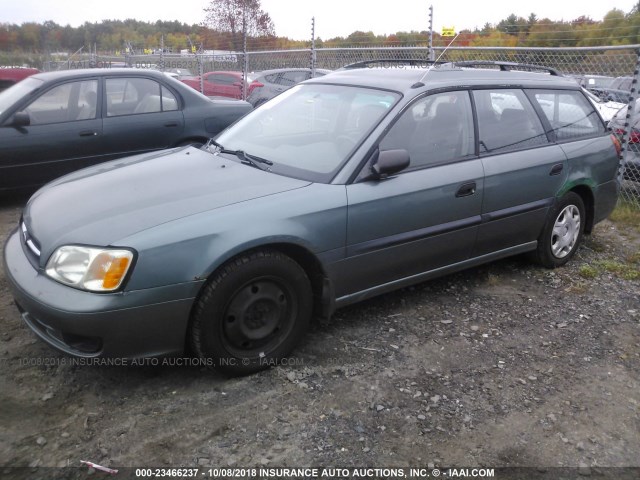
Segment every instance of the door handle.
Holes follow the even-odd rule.
[[[557,164],[553,166],[549,174],[551,176],[558,175],[562,172],[563,168],[563,164]]]
[[[462,184],[458,189],[456,193],[456,197],[462,197],[469,196],[475,194],[476,190],[477,187],[475,182],[467,182],[469,183]]]
[[[178,122],[169,122],[164,124],[165,127],[176,127],[178,126]]]
[[[97,132],[96,131],[88,130],[84,130],[86,131],[81,131],[79,132],[79,136],[97,136]]]

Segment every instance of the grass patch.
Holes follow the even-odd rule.
[[[597,239],[592,236],[586,236],[585,239],[585,246],[593,251],[597,253],[601,253],[606,252],[607,248],[604,244],[599,242]]]
[[[622,278],[626,279],[627,280],[635,281],[640,280],[640,270],[636,269],[630,269],[622,273]]]
[[[632,264],[635,263],[639,263],[640,265],[640,251],[630,255],[626,258],[627,262]]]
[[[640,231],[640,208],[632,204],[632,203],[620,200],[616,207],[609,217],[612,222],[629,226],[639,231]]]
[[[593,279],[597,277],[599,273],[598,269],[590,265],[584,265],[580,267],[579,271],[579,275],[584,278],[587,279]]]
[[[601,261],[596,264],[606,272],[615,273],[621,273],[625,271],[625,270],[629,268],[628,266],[619,262],[608,260],[604,260],[606,261]]]
[[[596,264],[599,269],[616,275],[627,280],[640,280],[640,268],[634,264],[636,262],[623,263],[606,259],[605,261],[601,261]]]

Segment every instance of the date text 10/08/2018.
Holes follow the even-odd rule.
[[[491,478],[495,477],[494,469],[475,468],[471,469],[447,469],[443,471],[436,468],[306,468],[179,468],[160,469],[142,468],[135,471],[137,477],[148,477],[153,478],[169,476],[174,477],[193,477],[200,476],[208,478],[329,478],[337,479],[350,478],[437,478],[442,476],[453,477],[478,477]]]

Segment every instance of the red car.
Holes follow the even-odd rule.
[[[18,67],[8,67],[0,66],[0,91],[4,90],[16,83],[29,76],[34,74],[39,73],[39,70],[34,68]]]
[[[214,71],[203,74],[203,79],[204,95],[211,97],[218,96],[240,99],[242,98],[242,72],[236,71]],[[187,78],[180,80],[184,83],[199,91],[200,91],[200,75],[195,77]],[[252,88],[247,81],[247,96],[251,92]]]

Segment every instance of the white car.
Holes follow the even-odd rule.
[[[587,90],[583,88],[585,94],[593,104],[599,112],[603,118],[605,122],[609,122],[618,111],[622,108],[626,106],[624,103],[622,103],[611,101],[605,101],[601,99],[597,96]]]

